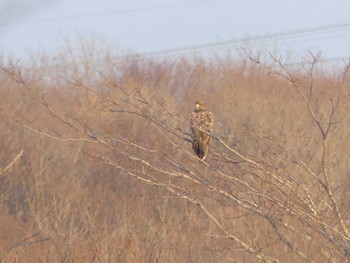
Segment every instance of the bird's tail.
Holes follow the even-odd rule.
[[[198,143],[197,152],[196,150],[197,155],[200,159],[204,160],[205,157],[208,151],[208,145],[205,143],[201,141],[199,141]]]

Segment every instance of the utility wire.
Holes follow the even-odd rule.
[[[135,8],[130,8],[115,10],[111,10],[103,12],[88,13],[62,16],[49,18],[38,19],[27,21],[12,23],[0,24],[0,27],[8,27],[19,26],[38,23],[46,22],[59,21],[70,19],[88,18],[100,16],[107,16],[119,14],[126,14],[145,11],[156,10],[176,8],[180,8],[186,6],[209,4],[221,2],[232,2],[232,0],[204,0],[200,1],[197,1],[177,3],[167,4],[163,4],[152,6],[147,6]]]
[[[243,37],[221,42],[216,42],[190,46],[168,49],[158,51],[150,52],[143,53],[132,56],[119,57],[117,60],[122,61],[126,59],[133,60],[142,60],[147,59],[169,57],[174,56],[201,51],[207,51],[214,50],[227,49],[235,47],[240,47],[246,44],[250,45],[255,46],[259,44],[266,44],[267,42],[292,39],[301,38],[311,37],[317,35],[334,33],[335,32],[344,32],[350,30],[350,22],[343,22],[345,23],[340,23],[308,28],[300,29],[296,30],[284,31],[279,32],[270,34],[262,34],[251,37]],[[346,59],[346,57],[341,57],[339,58],[332,58],[328,60],[335,60]]]
[[[239,47],[247,43],[254,46],[258,44],[266,44],[272,41],[286,40],[298,38],[304,38],[322,34],[327,34],[335,32],[345,32],[350,30],[350,22],[343,22],[345,23],[340,23],[302,29],[287,31],[283,31],[270,34],[262,34],[251,37],[243,37],[221,42],[215,42],[197,45],[175,48],[151,52],[147,52],[140,55],[143,57],[152,58],[164,57],[185,54],[190,52],[216,50],[235,47]],[[91,14],[87,14],[76,16],[71,16],[54,18],[32,21],[30,23],[42,22],[49,21],[83,17],[87,16],[106,15],[114,14],[117,12],[133,12],[146,10],[150,10],[156,8],[169,8],[187,5],[194,5],[206,3],[213,3],[213,0],[179,3],[171,5],[160,5],[156,7],[145,7],[141,8],[120,10],[108,12]],[[5,25],[0,25],[0,27],[5,26],[12,26],[15,24],[9,24]],[[224,2],[229,0],[220,0]]]
[[[206,50],[227,48],[236,46],[240,46],[246,43],[251,44],[264,43],[264,41],[270,41],[285,40],[304,37],[309,37],[309,36],[340,31],[345,31],[350,30],[350,21],[345,23],[333,24],[325,26],[315,27],[297,30],[279,32],[271,34],[263,34],[251,37],[246,37],[234,39],[228,41],[190,46],[171,49],[167,49],[159,51],[144,53],[143,56],[149,57],[153,57],[176,54],[182,54],[195,51],[202,51]]]

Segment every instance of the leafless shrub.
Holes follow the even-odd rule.
[[[41,245],[29,246],[24,238],[15,246],[2,252],[5,259],[11,258],[13,253],[32,254],[33,260],[109,262],[177,262],[181,261],[254,262],[349,262],[349,217],[347,200],[347,165],[345,144],[349,141],[346,131],[349,123],[346,112],[349,106],[349,63],[335,76],[321,76],[315,71],[322,54],[310,54],[311,60],[306,62],[301,71],[290,69],[279,59],[271,56],[274,66],[263,65],[258,59],[248,55],[253,65],[245,68],[221,61],[220,70],[201,59],[192,64],[182,60],[176,63],[164,62],[125,63],[123,72],[117,75],[111,70],[100,72],[98,78],[91,82],[86,74],[66,74],[57,81],[61,86],[54,91],[38,77],[29,79],[20,67],[2,67],[3,81],[16,88],[15,95],[21,94],[24,102],[13,111],[13,99],[1,109],[2,118],[12,127],[35,139],[32,149],[43,149],[40,155],[30,159],[37,164],[28,163],[35,173],[23,182],[24,201],[27,208],[26,216],[33,222],[28,231],[32,236],[39,235]],[[197,93],[209,99],[216,123],[213,146],[207,161],[199,161],[192,152],[188,132],[188,113]],[[10,99],[12,90],[6,94]]]

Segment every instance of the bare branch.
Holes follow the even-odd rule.
[[[4,168],[0,171],[0,176],[4,175],[19,159],[23,154],[23,150],[22,149],[18,155],[17,153],[17,156]]]

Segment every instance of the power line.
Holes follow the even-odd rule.
[[[196,51],[201,51],[215,49],[219,49],[226,48],[234,46],[239,46],[245,43],[252,44],[267,41],[285,40],[288,39],[298,38],[315,35],[334,32],[339,31],[345,31],[350,30],[350,22],[344,22],[346,23],[331,24],[331,25],[302,29],[298,30],[284,31],[271,34],[263,34],[251,37],[245,37],[239,38],[217,43],[210,43],[170,49],[146,53],[142,56],[151,57],[167,55],[173,55],[186,53]]]
[[[120,14],[125,14],[137,12],[166,9],[173,8],[177,8],[187,6],[207,4],[215,3],[220,2],[232,2],[232,0],[203,0],[201,1],[197,1],[178,3],[166,4],[162,4],[154,6],[147,6],[135,8],[130,8],[101,12],[90,13],[70,15],[56,17],[26,21],[14,23],[0,24],[0,27],[8,27],[19,26],[38,23],[47,22],[58,21],[70,19],[75,19],[92,17],[101,16],[106,16]]]
[[[192,52],[201,51],[217,50],[226,48],[239,47],[247,43],[250,45],[265,44],[272,41],[286,40],[290,39],[311,37],[316,35],[327,34],[337,32],[344,32],[350,30],[350,22],[333,24],[288,31],[283,31],[270,34],[262,34],[250,37],[242,37],[220,42],[214,42],[196,45],[175,48],[143,53],[138,56],[151,58],[164,57],[184,54]],[[100,13],[86,14],[75,16],[70,16],[54,18],[51,18],[44,20],[31,21],[30,23],[40,22],[73,18],[86,17],[84,16],[109,15],[114,14],[117,12],[134,12],[147,10],[151,10],[155,8],[168,8],[179,7],[187,5],[194,5],[206,3],[213,3],[213,0],[199,1],[173,4],[171,5],[160,5],[156,7],[145,7],[113,11]],[[0,27],[5,26],[13,26],[10,24],[6,25],[0,25]],[[224,2],[229,0],[220,0]]]
[[[123,56],[116,59],[119,61],[123,61],[124,59],[139,60],[167,57],[176,56],[192,52],[201,51],[217,50],[226,48],[239,47],[245,44],[253,45],[262,44],[266,44],[266,41],[274,41],[308,37],[317,35],[333,33],[334,32],[344,32],[350,30],[350,22],[346,22],[342,23],[332,24],[322,26],[306,28],[302,29],[278,32],[270,34],[262,34],[250,37],[243,37],[221,42],[215,42],[197,45],[188,46],[143,53],[132,56]],[[341,57],[337,58],[331,58],[328,60],[336,60],[347,59],[347,57]]]

